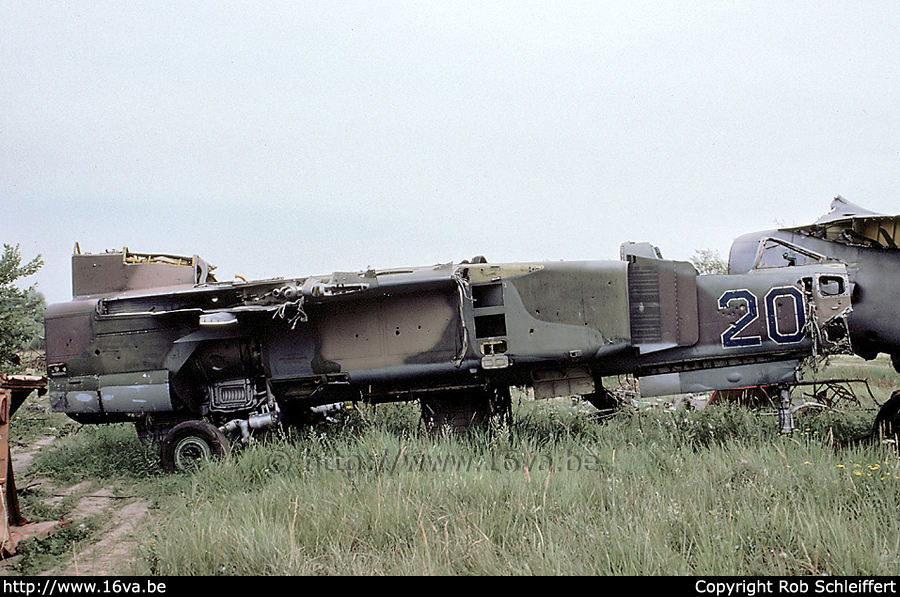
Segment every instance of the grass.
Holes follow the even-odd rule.
[[[470,438],[399,437],[375,428],[362,434],[281,438],[207,467],[191,477],[153,530],[140,573],[267,575],[304,574],[617,574],[892,574],[900,570],[896,561],[898,526],[892,515],[900,504],[900,462],[892,449],[875,445],[839,451],[811,436],[803,439],[780,437],[738,407],[714,407],[717,422],[728,424],[735,435],[723,441],[688,442],[676,429],[708,424],[683,413],[640,414],[594,428],[582,427],[577,420],[536,414],[513,426]],[[557,426],[566,430],[550,437],[535,431]]]
[[[416,404],[365,405],[330,427],[279,432],[188,475],[163,475],[129,428],[118,426],[84,428],[57,442],[35,465],[35,473],[74,482],[81,478],[116,479],[157,500],[152,522],[141,529],[141,555],[129,572],[142,575],[664,575],[891,575],[900,573],[900,460],[895,443],[851,441],[872,426],[874,404],[841,404],[832,409],[813,409],[797,415],[797,433],[779,436],[772,412],[719,403],[699,411],[661,408],[625,411],[606,423],[594,419],[592,409],[565,400],[537,402],[519,398],[512,422],[466,436],[429,436],[420,431]],[[881,367],[867,374],[882,402],[898,377]],[[830,377],[857,377],[841,367],[858,365],[850,361],[828,365]]]

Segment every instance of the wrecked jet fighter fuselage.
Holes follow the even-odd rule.
[[[850,342],[854,353],[868,360],[874,359],[880,352],[890,355],[895,369],[900,372],[900,311],[898,304],[900,287],[900,216],[878,214],[857,206],[839,196],[832,201],[830,212],[812,224],[745,234],[734,241],[729,256],[729,272],[734,273],[746,272],[752,269],[775,268],[794,264],[822,262],[836,260],[846,264],[852,289],[853,312],[848,318]]]
[[[644,396],[793,383],[799,361],[841,339],[845,319],[851,310],[849,280],[844,265],[829,262],[727,275],[699,275],[690,263],[664,260],[650,244],[625,244],[620,261],[600,261],[493,264],[476,257],[473,262],[287,279],[217,282],[203,259],[118,252],[73,255],[73,301],[48,306],[45,321],[51,407],[83,423],[134,421],[140,433],[158,438],[164,467],[177,470],[190,458],[224,452],[230,434],[247,438],[252,431],[340,401],[421,401],[424,419],[433,424],[465,424],[508,404],[510,386],[531,386],[536,398],[579,395],[599,406],[607,403],[601,377],[625,374],[638,376]]]

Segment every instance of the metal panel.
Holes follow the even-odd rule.
[[[629,305],[631,320],[631,338],[636,345],[677,346],[691,346],[699,340],[698,301],[697,296],[696,271],[690,263],[659,260],[631,256],[628,272]]]
[[[797,361],[783,361],[713,369],[679,372],[643,377],[639,379],[641,396],[645,397],[693,393],[701,393],[716,390],[735,389],[763,385],[770,385],[795,382]]]
[[[109,413],[136,412],[155,412],[172,410],[168,379],[168,370],[155,371],[125,374],[117,374],[100,376],[100,393],[103,411]]]

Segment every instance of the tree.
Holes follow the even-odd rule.
[[[728,263],[720,257],[718,251],[707,249],[696,250],[690,261],[700,274],[728,274]]]
[[[21,369],[19,353],[37,338],[42,337],[43,325],[43,314],[46,307],[46,301],[43,295],[33,286],[23,290],[15,285],[16,280],[35,274],[43,265],[40,254],[23,266],[19,246],[4,245],[3,255],[0,259],[0,372],[10,373]]]

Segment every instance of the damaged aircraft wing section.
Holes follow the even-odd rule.
[[[832,202],[830,212],[817,220],[811,225],[788,228],[784,230],[795,231],[814,237],[847,244],[880,249],[897,249],[897,238],[900,231],[900,216],[891,216],[873,212],[853,204],[839,195]]]

